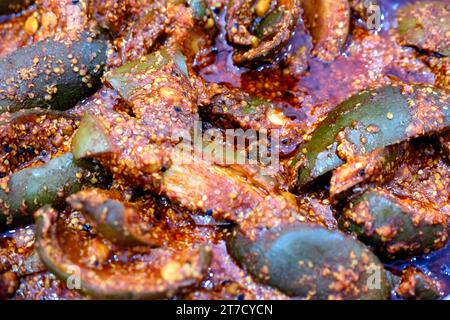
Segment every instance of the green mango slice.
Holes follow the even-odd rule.
[[[0,229],[12,228],[17,226],[21,226],[33,222],[33,212],[43,206],[49,204],[57,206],[58,205],[64,204],[66,196],[79,191],[85,186],[90,185],[107,185],[108,181],[107,174],[101,170],[100,166],[91,162],[83,160],[77,162],[71,153],[67,153],[53,159],[46,164],[38,167],[33,167],[22,170],[15,173],[10,176],[7,186],[8,190],[0,189]]]
[[[387,86],[371,91],[365,91],[353,96],[333,109],[319,125],[312,134],[310,140],[300,146],[298,151],[291,164],[291,169],[295,172],[296,180],[291,183],[297,187],[301,187],[319,177],[337,168],[352,158],[373,152],[374,150],[407,141],[412,138],[446,130],[450,123],[449,97],[445,92],[438,89],[424,86],[411,87],[409,92],[404,92],[399,87]]]
[[[397,16],[397,30],[400,44],[409,46],[413,46],[432,53],[438,53],[444,56],[450,56],[450,4],[438,1],[428,1],[426,2],[418,2],[407,5],[399,9]]]
[[[252,232],[244,233],[237,228],[232,234],[227,242],[229,252],[255,279],[278,289],[289,296],[310,299],[387,299],[389,295],[389,286],[384,269],[377,257],[370,252],[362,243],[336,230],[330,230],[315,224],[304,223],[267,230],[260,230],[256,229]]]
[[[149,222],[144,220],[137,207],[132,204],[125,201],[121,200],[119,196],[110,191],[98,189],[87,189],[74,194],[67,198],[67,201],[74,210],[81,211],[85,217],[92,222],[98,232],[107,239],[122,246],[148,245],[154,247],[159,247],[164,244],[164,236],[154,228],[151,227]]]
[[[401,199],[395,196],[388,191],[380,189],[372,189],[367,191],[363,195],[352,200],[344,210],[338,221],[341,229],[355,233],[361,241],[370,246],[382,257],[390,259],[402,259],[430,252],[444,246],[448,238],[447,224],[445,215],[436,209],[426,207],[422,204],[408,199]]]
[[[83,98],[93,93],[101,83],[100,79],[103,74],[108,46],[107,41],[84,32],[79,40],[64,42],[47,39],[26,47],[21,48],[0,60],[0,113],[17,111],[21,109],[40,108],[49,108],[57,110],[66,110],[72,107]]]
[[[83,259],[72,252],[81,253],[80,248],[88,248],[93,244],[86,239],[73,234],[58,217],[58,212],[47,205],[36,213],[36,249],[45,265],[55,276],[69,284],[73,284],[74,288],[91,297],[99,299],[154,299],[169,298],[183,290],[199,284],[205,275],[211,261],[211,250],[207,247],[190,248],[183,251],[153,249],[146,253],[142,253],[134,259],[130,258],[126,264],[120,262],[108,261],[98,266],[86,264]],[[68,239],[72,241],[64,241]]]

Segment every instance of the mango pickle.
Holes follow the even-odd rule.
[[[0,190],[0,229],[10,229],[14,227],[32,223],[34,211],[47,204],[58,205],[64,204],[66,196],[81,190],[85,185],[106,185],[108,180],[106,173],[102,172],[99,165],[88,161],[76,161],[73,157],[71,153],[67,153],[53,159],[47,163],[39,166],[24,169],[14,173],[7,178],[7,185]]]
[[[78,290],[91,297],[105,299],[154,299],[169,298],[181,291],[198,284],[205,275],[211,260],[211,252],[209,248],[203,246],[182,251],[162,250],[156,249],[144,255],[144,260],[137,258],[135,262],[129,261],[125,265],[118,263],[106,261],[100,266],[86,264],[78,257],[65,250],[65,243],[61,237],[65,235],[70,237],[68,230],[64,230],[59,222],[57,210],[47,206],[36,212],[36,248],[43,262],[50,271],[63,281],[68,281],[74,273],[74,266],[78,267],[80,279]],[[93,246],[93,241],[77,238],[80,245]]]
[[[251,128],[263,122],[269,122],[265,119],[270,119],[270,114],[277,114],[276,104],[264,99],[259,98],[242,92],[230,90],[225,91],[212,97],[210,105],[204,106],[201,111],[204,115],[206,117],[215,124],[225,127],[229,127],[238,126],[242,128]]]
[[[113,147],[108,137],[105,132],[105,130],[98,121],[87,112],[80,121],[80,125],[73,137],[71,147],[71,151],[75,159],[81,159],[103,154],[108,154],[114,151]],[[86,141],[90,141],[89,145]]]
[[[355,193],[355,191],[360,192],[370,186],[381,186],[393,177],[404,156],[407,146],[403,144],[399,144],[376,150],[369,154],[352,158],[347,162],[333,171],[330,181],[330,198],[339,201],[343,200]]]
[[[127,246],[148,245],[154,247],[160,247],[164,242],[164,237],[148,225],[150,225],[139,212],[137,207],[132,204],[120,199],[120,196],[112,192],[99,189],[90,189],[81,191],[68,197],[67,201],[73,209],[80,211],[88,218],[99,233],[107,239],[122,246]]]
[[[187,2],[192,10],[194,19],[200,22],[207,23],[207,20],[211,18],[211,11],[206,0],[188,0]]]
[[[446,263],[449,251],[450,183],[449,6],[445,0],[230,0],[222,1],[200,0],[0,0],[0,299],[102,299],[373,300],[449,300]]]
[[[288,0],[278,1],[277,6],[266,13],[258,28],[257,26],[255,31],[251,31],[253,18],[252,13],[252,8],[254,1],[242,0],[229,0],[226,18],[226,28],[228,40],[232,43],[238,46],[246,46],[246,50],[237,50],[233,56],[233,62],[239,65],[255,63],[267,62],[287,44],[296,25],[301,12],[301,8],[298,0]]]
[[[369,18],[370,14],[374,13],[373,12],[369,12],[370,5],[379,6],[379,0],[369,0],[371,1],[363,0],[348,0],[349,4],[352,11],[356,16],[364,22],[367,22]]]
[[[402,199],[383,189],[373,189],[367,191],[362,195],[349,202],[338,220],[340,228],[349,232],[355,233],[361,241],[372,247],[377,254],[386,259],[403,259],[427,253],[440,248],[444,246],[448,238],[448,233],[446,216],[437,210],[419,202],[408,199]]]
[[[282,7],[278,7],[265,16],[261,21],[255,28],[255,35],[260,39],[264,40],[274,36],[278,30],[274,27],[281,23],[285,13]]]
[[[350,159],[372,152],[377,149],[386,147],[421,136],[428,135],[446,130],[450,124],[449,97],[445,92],[435,88],[424,86],[409,87],[406,92],[397,87],[387,86],[374,90],[361,92],[334,108],[312,133],[310,139],[299,147],[299,151],[291,163],[291,169],[297,174],[292,183],[294,187],[301,187],[321,176],[337,168]]]
[[[445,56],[450,56],[450,41],[449,37],[450,27],[450,8],[448,3],[436,1],[430,1],[428,2],[420,2],[409,4],[401,8],[397,14],[397,21],[398,25],[397,30],[400,44],[408,46],[412,46],[432,53],[436,53]]]
[[[78,126],[78,118],[63,112],[51,110],[37,109],[26,109],[11,114],[7,113],[0,115],[0,139],[1,143],[0,156],[0,175],[3,177],[22,168],[30,166],[44,159],[51,158],[53,154],[68,152],[70,147],[69,141]]]
[[[268,284],[293,297],[307,299],[372,299],[379,300],[388,298],[390,289],[383,266],[375,255],[360,242],[336,230],[330,230],[315,224],[304,224],[285,226],[278,228],[262,230],[254,230],[248,237],[238,229],[233,230],[227,244],[230,254],[258,281]],[[379,281],[373,288],[369,277],[378,271]],[[342,282],[338,279],[348,279]]]
[[[164,48],[149,55],[142,61],[133,61],[115,69],[106,75],[106,83],[120,94],[122,98],[128,101],[131,99],[136,91],[141,89],[141,84],[136,80],[138,73],[144,73],[148,71],[155,71],[163,69],[166,66],[173,63],[176,68],[174,72],[178,71],[182,75],[187,78],[189,78],[188,70],[185,59],[181,52],[177,50],[175,52],[171,52]]]
[[[57,110],[66,110],[72,107],[81,99],[94,92],[99,87],[106,60],[107,42],[98,35],[84,31],[78,40],[59,41],[51,39],[43,40],[33,45],[21,48],[0,60],[0,114],[6,112],[14,112],[22,109],[39,108],[49,108]]]
[[[409,267],[402,272],[401,280],[395,289],[395,292],[397,296],[407,300],[435,300],[440,298],[442,294],[441,294],[439,286],[436,281],[431,278],[421,271],[413,267]]]
[[[348,0],[300,0],[303,9],[307,27],[313,39],[314,48],[312,53],[327,63],[335,59],[341,52],[346,42],[350,28],[350,6]]]

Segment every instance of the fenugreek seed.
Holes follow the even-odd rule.
[[[26,33],[31,36],[35,34],[37,31],[39,27],[39,23],[35,16],[33,15],[31,15],[26,21],[24,27]]]
[[[253,38],[252,36],[251,42],[253,47],[258,47],[259,43],[259,39],[258,38],[254,36]]]
[[[206,22],[205,27],[205,29],[210,29],[214,27],[215,23],[213,18],[209,18]]]
[[[270,8],[271,0],[260,0],[257,2],[256,9],[256,14],[260,17],[264,16]]]

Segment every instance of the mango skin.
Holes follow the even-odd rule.
[[[294,158],[290,167],[293,173],[294,178],[291,182],[292,188],[302,188],[307,184],[342,165],[349,159],[370,153],[377,149],[394,145],[413,138],[446,130],[450,124],[450,100],[445,92],[434,88],[423,86],[411,86],[411,92],[403,92],[400,87],[386,86],[370,91],[363,91],[353,96],[333,109],[311,134],[311,139],[299,147],[299,151]],[[423,102],[417,103],[418,98]]]
[[[67,252],[67,248],[61,246],[62,238],[71,232],[59,220],[60,212],[49,206],[45,206],[35,213],[36,225],[36,234],[35,246],[40,258],[49,271],[53,273],[57,278],[66,283],[73,278],[74,266],[78,266],[80,270],[80,288],[75,288],[89,297],[100,299],[166,299],[171,297],[187,288],[198,285],[206,275],[211,262],[212,256],[211,248],[207,246],[200,246],[196,248],[189,248],[180,251],[167,249],[158,251],[151,255],[151,251],[143,254],[149,254],[148,259],[152,259],[143,269],[141,260],[134,261],[131,259],[125,264],[109,262],[99,267],[88,266],[83,259],[73,257]],[[74,251],[90,245],[89,239],[80,238],[80,243],[75,243]],[[179,269],[169,274],[164,274],[164,268],[174,266]],[[177,275],[172,281],[165,277]]]
[[[267,230],[254,230],[253,235],[254,239],[249,239],[237,229],[233,231],[227,243],[229,253],[258,281],[269,285],[292,297],[310,299],[388,299],[390,288],[383,267],[376,256],[371,253],[362,243],[336,230],[329,230],[316,224],[304,223]],[[375,272],[379,274],[378,282],[370,290],[372,277]],[[349,282],[342,283],[337,279],[350,277]]]
[[[90,185],[106,185],[108,180],[106,173],[99,171],[99,166],[87,161],[76,161],[71,153],[67,153],[53,159],[46,164],[38,167],[33,167],[22,170],[15,173],[10,176],[8,184],[8,190],[0,189],[0,230],[10,229],[14,227],[25,225],[34,222],[33,215],[34,211],[45,205],[49,204],[57,206],[65,203],[66,196],[79,191],[85,186]]]
[[[397,25],[398,40],[401,45],[414,47],[426,52],[431,53],[438,54],[442,56],[450,56],[450,43],[449,39],[450,25],[450,8],[447,3],[438,1],[430,1],[426,2],[420,2],[408,4],[400,9],[397,14]]]
[[[84,31],[78,40],[65,42],[47,39],[26,47],[21,48],[0,60],[0,114],[6,112],[15,112],[22,109],[41,108],[48,108],[56,110],[66,110],[71,108],[83,98],[95,92],[100,85],[106,61],[107,41]]]
[[[367,245],[372,247],[379,256],[385,259],[402,259],[424,254],[444,246],[448,238],[447,224],[445,215],[436,210],[420,207],[418,203],[405,199],[399,199],[388,191],[380,189],[370,189],[360,196],[355,198],[349,203],[338,220],[340,229],[356,234],[359,239]]]

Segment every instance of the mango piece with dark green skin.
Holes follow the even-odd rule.
[[[408,199],[401,199],[384,189],[372,189],[367,191],[362,195],[352,200],[344,210],[338,221],[341,230],[355,233],[360,240],[372,247],[377,254],[386,259],[401,259],[428,253],[444,246],[448,238],[447,224],[445,215],[439,211],[422,203]]]
[[[313,46],[309,37],[305,37],[305,43],[299,44],[294,43],[283,47],[282,45],[277,49],[268,54],[275,58],[282,57],[286,58],[282,61],[283,73],[298,78],[302,76],[308,70],[310,54]],[[282,32],[279,27],[282,25],[287,13],[285,6],[275,6],[272,11],[270,11],[255,25],[253,33],[260,41],[267,41],[272,44],[271,39],[277,39]],[[295,32],[299,34],[306,34],[308,32],[303,19],[297,17]],[[257,8],[259,3],[266,1],[262,0],[257,2]],[[298,8],[298,12],[302,11]]]
[[[450,99],[445,92],[435,88],[424,86],[413,86],[402,89],[391,85],[371,91],[364,91],[353,96],[333,109],[319,125],[312,134],[310,139],[299,147],[299,151],[292,162],[291,167],[296,174],[296,181],[292,182],[294,186],[301,187],[319,177],[337,168],[353,157],[359,156],[370,153],[377,149],[396,144],[416,137],[446,130],[450,124]]]
[[[29,6],[34,3],[34,0],[0,0],[0,15],[10,14],[15,13],[17,13],[25,9]]]
[[[136,90],[141,89],[142,84],[136,76],[142,73],[144,73],[150,70],[160,70],[169,64],[173,62],[177,71],[186,78],[189,78],[188,70],[185,58],[179,50],[172,52],[164,48],[162,48],[156,52],[146,56],[144,61],[137,60],[137,61],[130,62],[120,67],[113,70],[105,75],[105,80],[108,85],[119,93],[122,98],[127,101],[131,99]]]
[[[104,155],[112,153],[114,150],[112,143],[110,142],[105,129],[93,116],[86,112],[81,121],[78,129],[74,135],[72,140],[71,151],[75,159],[83,159],[95,156]],[[89,143],[85,142],[89,141]]]
[[[85,264],[86,258],[71,255],[69,249],[65,246],[70,246],[70,250],[75,250],[79,253],[82,246],[90,251],[91,241],[87,239],[74,236],[62,220],[58,218],[58,212],[47,205],[36,212],[36,249],[47,268],[59,279],[66,282],[72,278],[75,266],[79,268],[80,281],[78,290],[90,297],[105,299],[154,299],[169,298],[186,289],[199,284],[206,274],[211,261],[211,251],[209,247],[202,246],[178,251],[161,249],[152,249],[147,253],[140,253],[135,259],[130,258],[127,263],[108,261],[99,266]],[[64,241],[68,236],[70,241]]]
[[[228,8],[226,16],[226,29],[229,42],[237,46],[233,60],[237,65],[260,63],[267,62],[287,44],[297,23],[301,12],[301,8],[298,0],[288,0],[278,1],[276,8],[271,11],[269,7],[267,12],[263,14],[261,24],[255,28],[253,25],[256,17],[253,14],[254,1],[242,0],[230,0],[228,4]]]
[[[106,60],[107,42],[96,35],[84,32],[79,39],[72,41],[56,41],[52,39],[47,39],[26,47],[21,48],[0,60],[0,113],[17,111],[21,109],[40,108],[49,108],[57,110],[65,110],[74,106],[78,101],[94,92],[100,84]]]
[[[177,48],[162,48],[140,60],[131,62],[107,73],[104,78],[107,85],[116,91],[130,108],[137,121],[142,121],[148,136],[154,141],[168,141],[178,143],[180,138],[176,135],[182,130],[191,130],[195,127],[195,123],[199,118],[197,111],[198,91],[193,88],[185,58]],[[149,105],[148,101],[153,101]]]
[[[395,291],[396,294],[403,299],[412,300],[434,300],[439,299],[442,295],[439,288],[438,283],[421,271],[412,267],[408,267],[402,274],[400,283],[396,286]]]
[[[304,223],[304,224],[289,225],[272,229],[256,229],[251,232],[240,232],[239,227],[233,231],[227,243],[229,253],[258,281],[269,285],[292,297],[315,299],[387,299],[389,295],[389,286],[383,266],[375,255],[359,241],[336,230],[330,230],[315,224]]]
[[[80,191],[85,185],[106,185],[108,181],[106,173],[101,170],[100,166],[88,161],[76,161],[70,153],[66,153],[41,166],[28,168],[14,173],[9,178],[7,185],[7,190],[0,188],[0,229],[7,229],[28,224],[33,222],[33,213],[42,206],[47,204],[58,205],[64,204],[65,197],[73,193]]]
[[[283,8],[276,8],[265,16],[261,21],[255,28],[255,33],[258,38],[263,40],[268,38],[274,36],[278,30],[274,27],[281,23],[285,13]]]
[[[98,232],[107,239],[122,246],[148,245],[154,247],[158,247],[162,245],[165,239],[164,235],[157,232],[150,227],[150,223],[144,221],[143,217],[138,208],[132,204],[125,201],[121,200],[119,196],[111,191],[96,189],[88,189],[74,194],[67,198],[67,201],[73,209],[80,211],[89,219]]]
[[[450,29],[450,4],[438,1],[429,1],[427,2],[420,2],[409,4],[399,9],[397,16],[397,21],[398,25],[397,30],[400,44],[408,46],[412,46],[433,53],[437,53],[444,56],[450,56],[450,39],[449,35]]]

